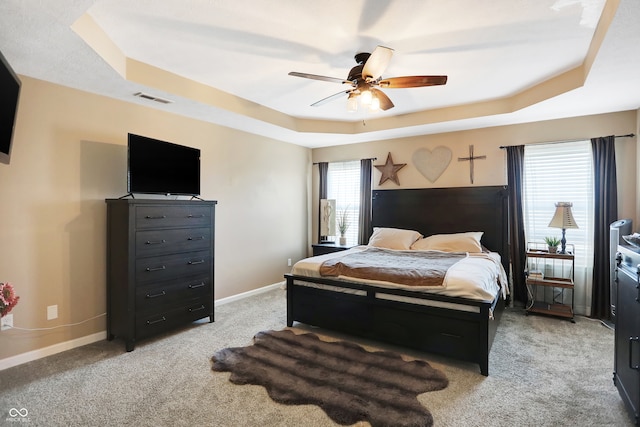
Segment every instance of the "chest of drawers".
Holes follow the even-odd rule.
[[[215,201],[128,199],[107,199],[107,337],[110,341],[116,337],[124,339],[127,351],[132,351],[138,340],[208,316],[210,322],[214,322],[214,247]]]
[[[614,279],[617,289],[615,334],[614,349],[614,370],[613,381],[635,425],[640,425],[640,249],[629,245],[617,245],[616,267],[614,273]]]

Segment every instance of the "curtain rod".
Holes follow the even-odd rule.
[[[371,158],[358,159],[346,160],[340,160],[340,162],[356,161],[363,160],[370,160],[374,161],[378,159],[375,157]],[[315,162],[311,164],[314,165],[316,165],[322,162]],[[328,161],[327,163],[329,163]]]
[[[559,141],[539,142],[524,144],[525,145],[529,145],[550,144],[565,143],[582,141],[586,140],[590,140],[590,138],[579,138],[581,139],[563,140]],[[613,137],[618,138],[631,138],[637,135],[631,133],[629,134],[623,135],[616,135]],[[503,149],[504,149],[511,146],[501,146],[498,148]]]

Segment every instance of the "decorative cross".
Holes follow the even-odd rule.
[[[470,179],[472,185],[474,182],[474,160],[481,159],[486,159],[486,155],[478,156],[474,156],[474,146],[470,144],[469,149],[469,157],[466,157],[458,158],[458,161],[470,161]]]

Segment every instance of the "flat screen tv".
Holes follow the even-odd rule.
[[[129,133],[128,138],[128,155],[127,190],[130,194],[137,193],[176,195],[187,195],[196,196],[200,195],[200,150],[189,147]]]
[[[19,79],[8,63],[1,51],[0,54],[0,149],[0,163],[9,164],[10,160],[14,127],[18,105],[21,83]]]

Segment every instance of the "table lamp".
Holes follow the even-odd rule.
[[[559,202],[555,203],[556,209],[555,213],[548,226],[555,228],[561,228],[562,230],[561,249],[560,254],[566,254],[566,243],[565,232],[567,228],[575,229],[579,228],[576,223],[573,217],[571,209],[573,203],[569,202]]]

